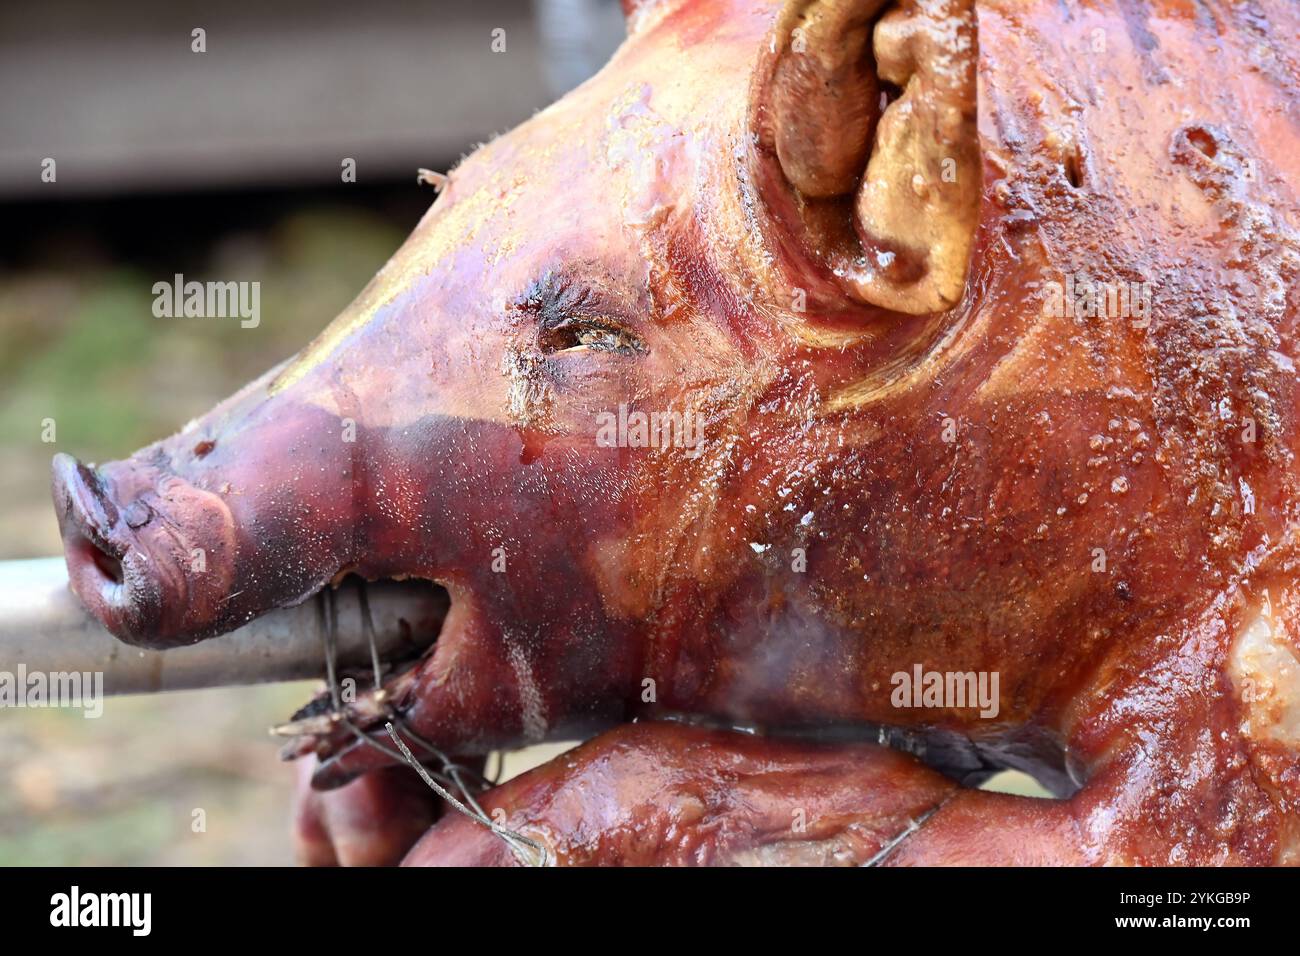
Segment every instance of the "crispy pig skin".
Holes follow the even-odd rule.
[[[123,638],[163,646],[200,639],[309,596],[341,573],[429,578],[448,587],[452,608],[436,644],[391,700],[410,728],[443,751],[469,755],[602,731],[618,734],[496,796],[568,859],[718,861],[767,852],[765,810],[733,807],[724,787],[804,786],[798,773],[724,770],[762,760],[752,741],[639,738],[624,722],[687,715],[763,729],[862,724],[958,735],[990,754],[1028,727],[1059,744],[1079,792],[1044,806],[1001,795],[957,794],[893,851],[889,861],[1295,862],[1300,854],[1300,726],[1293,675],[1300,662],[1297,319],[1300,315],[1300,8],[1291,0],[911,0],[882,11],[869,47],[900,84],[879,115],[813,98],[809,123],[844,121],[876,137],[858,186],[821,128],[789,141],[778,134],[813,77],[872,85],[838,47],[810,70],[788,61],[798,18],[839,17],[843,5],[731,0],[636,3],[627,42],[599,75],[453,169],[436,203],[390,262],[313,344],[172,438],[94,470],[61,457],[54,491],[76,591]],[[882,773],[859,810],[878,836],[928,802],[929,772],[876,749],[802,755],[766,743],[793,768],[829,761],[838,780],[856,779],[848,756]],[[914,668],[1000,675],[995,717],[968,706],[896,706],[891,678]],[[336,787],[393,760],[340,729],[300,743],[319,756],[315,787]],[[666,441],[602,440],[604,423],[631,412],[676,413],[693,428]],[[672,830],[672,808],[712,801],[749,836],[711,848],[694,827]],[[609,784],[591,809],[653,836],[648,845],[583,829],[583,781]],[[412,857],[436,859],[439,832],[473,858],[480,840],[448,817]],[[663,778],[665,804],[643,789]]]

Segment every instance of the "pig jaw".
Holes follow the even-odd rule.
[[[358,697],[344,709],[350,723],[382,741],[385,720],[406,721],[425,741],[463,755],[598,728],[626,719],[623,702],[639,668],[634,634],[607,621],[596,586],[574,563],[565,537],[524,533],[558,502],[527,490],[564,450],[526,451],[527,437],[514,428],[421,410],[400,421],[381,422],[355,408],[331,406],[330,395],[349,393],[346,374],[327,364],[286,388],[276,390],[277,368],[182,432],[123,460],[92,468],[62,454],[55,460],[53,487],[73,589],[100,621],[127,643],[163,648],[187,644],[231,630],[261,613],[308,599],[348,572],[366,579],[419,577],[447,587],[453,605],[433,648],[412,668],[385,671],[381,695],[374,694],[369,674],[357,675]],[[387,759],[332,719],[320,728],[308,718],[291,751],[349,755],[345,761],[325,761],[317,783],[328,786],[349,780],[371,758]],[[598,518],[590,500],[566,500],[568,525]],[[509,574],[500,573],[493,552],[508,543]]]
[[[550,524],[571,529],[586,525],[616,531],[615,510],[584,494],[562,495],[557,465],[572,453],[563,441],[537,449],[528,435],[503,425],[432,414],[398,427],[363,426],[361,441],[369,451],[362,465],[376,478],[365,494],[374,503],[364,521],[366,546],[359,551],[357,570],[366,577],[414,576],[437,582],[450,592],[450,610],[433,647],[414,668],[385,676],[381,694],[375,694],[368,674],[359,678],[356,698],[342,705],[343,722],[331,716],[327,693],[308,705],[280,732],[298,735],[285,750],[286,757],[314,753],[322,761],[313,782],[319,789],[341,785],[366,769],[391,763],[391,755],[356,736],[358,730],[391,749],[383,724],[390,721],[447,753],[473,755],[557,737],[584,736],[628,718],[627,702],[643,670],[644,637],[636,623],[609,616],[598,583],[583,565],[581,542],[572,536],[541,532]]]

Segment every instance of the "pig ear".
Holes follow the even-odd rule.
[[[757,142],[758,182],[778,219],[797,232],[806,253],[820,261],[849,295],[863,303],[916,315],[953,308],[962,295],[978,213],[980,164],[976,127],[976,39],[972,0],[790,0],[779,16],[754,82],[749,116]]]

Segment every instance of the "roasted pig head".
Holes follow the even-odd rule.
[[[1210,862],[1294,859],[1300,840],[1300,591],[1297,587],[1297,388],[1300,142],[1300,12],[1291,1],[1100,0],[1078,5],[1036,0],[669,0],[629,5],[629,38],[600,75],[462,162],[414,233],[359,297],[310,346],[171,438],[99,468],[58,456],[53,487],[75,591],[120,638],[157,647],[193,642],[314,594],[345,576],[423,578],[450,593],[450,613],[427,655],[348,707],[347,722],[378,741],[392,716],[434,748],[468,756],[647,718],[690,719],[777,736],[885,743],[970,786],[1000,767],[1026,768],[1071,805],[1095,860]],[[320,788],[393,761],[318,707],[300,719],[292,754],[316,753]]]

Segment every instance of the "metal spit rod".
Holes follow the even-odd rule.
[[[230,633],[192,645],[160,651],[137,648],[119,641],[90,616],[70,591],[64,558],[0,561],[0,671],[16,673],[21,665],[28,672],[104,672],[104,694],[131,694],[318,678],[324,675],[320,614],[315,601],[269,613]],[[418,583],[382,582],[365,586],[379,654],[383,659],[414,652],[436,635],[446,609],[445,595]],[[370,661],[369,646],[363,628],[358,586],[347,582],[336,592],[338,616],[338,662],[341,667],[365,667]]]

